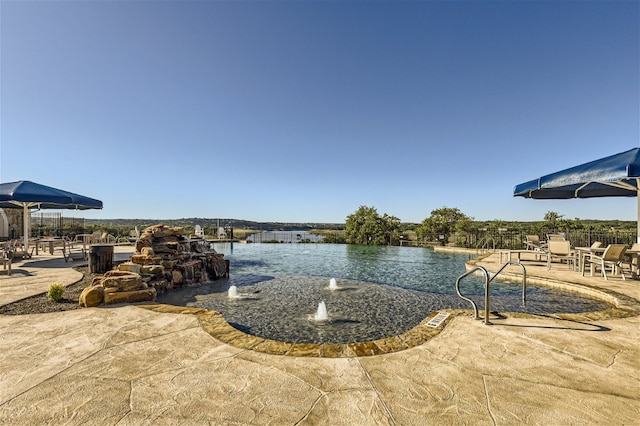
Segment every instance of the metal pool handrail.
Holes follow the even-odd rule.
[[[478,314],[478,309],[476,303],[471,299],[466,297],[461,294],[459,286],[462,279],[478,271],[482,272],[485,278],[485,311],[484,322],[487,326],[492,324],[489,320],[490,304],[490,282],[494,279],[509,265],[516,265],[520,266],[523,272],[522,293],[522,303],[523,307],[526,306],[526,268],[519,262],[507,261],[491,278],[488,271],[483,266],[477,266],[458,277],[456,281],[455,289],[459,297],[471,303],[474,309],[475,319],[481,319]]]

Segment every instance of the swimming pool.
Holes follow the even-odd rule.
[[[399,334],[415,326],[432,312],[447,308],[470,309],[470,305],[455,294],[455,281],[464,271],[468,255],[453,253],[439,253],[429,249],[391,246],[363,246],[331,244],[242,244],[224,243],[213,245],[216,250],[230,260],[230,277],[207,284],[182,288],[158,297],[158,302],[206,308],[222,312],[226,320],[236,328],[249,334],[280,341],[303,343],[348,343],[374,340]],[[608,303],[575,294],[529,284],[527,288],[527,306],[521,307],[521,283],[493,282],[491,286],[491,310],[502,312],[520,312],[544,314],[586,312],[607,309]],[[482,310],[484,294],[483,281],[470,277],[461,286]],[[313,318],[321,301],[326,303],[328,320],[318,322]],[[230,298],[227,291],[234,285],[242,297]],[[339,290],[329,290],[329,278],[337,279]]]

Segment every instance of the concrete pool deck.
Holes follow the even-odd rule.
[[[529,280],[559,285],[563,282],[619,300],[626,318],[598,314],[570,320],[506,314],[489,327],[466,313],[452,317],[440,334],[415,347],[383,355],[330,358],[274,355],[231,346],[208,334],[202,316],[158,311],[131,305],[84,309],[57,313],[0,317],[0,423],[15,424],[307,424],[355,425],[490,424],[637,424],[640,413],[639,281],[586,277],[557,264],[548,272],[545,264],[525,260]],[[51,282],[73,283],[82,277],[71,268],[78,265],[45,255],[15,264],[13,276],[0,275],[0,305],[45,291]],[[491,271],[499,269],[498,253],[477,262]],[[128,256],[133,247],[116,247],[117,256]]]

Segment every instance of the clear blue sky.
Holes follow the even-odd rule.
[[[550,209],[570,218],[636,220],[636,198],[545,201],[512,197],[515,184],[634,147],[640,144],[640,3],[636,1],[418,2],[317,1],[237,2],[216,1],[0,2],[1,40],[0,181],[30,180],[103,200],[103,211],[63,212],[66,217],[170,219],[200,217],[289,222],[342,222],[362,204],[409,222],[420,222],[438,207],[455,207],[478,220],[541,220]]]

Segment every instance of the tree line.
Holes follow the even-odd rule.
[[[636,222],[615,220],[607,221],[568,219],[558,212],[548,211],[541,222],[509,222],[500,220],[486,221],[476,221],[462,212],[458,208],[442,207],[434,210],[419,224],[403,224],[397,217],[386,214],[380,215],[375,207],[361,206],[355,212],[347,216],[345,230],[344,241],[334,241],[325,237],[326,242],[344,242],[352,244],[371,245],[398,245],[402,240],[409,241],[409,232],[413,232],[419,242],[431,242],[442,245],[450,244],[452,235],[469,236],[484,232],[492,233],[508,231],[535,234],[539,234],[547,232],[567,232],[579,230],[604,231],[616,230],[632,232],[636,230]],[[455,241],[462,245],[466,245],[464,241]]]
[[[497,219],[489,221],[477,221],[465,214],[457,208],[443,207],[431,211],[429,216],[419,223],[403,223],[398,217],[384,213],[380,215],[375,207],[363,205],[347,217],[345,223],[341,224],[251,222],[234,219],[220,219],[192,218],[171,220],[133,219],[115,219],[108,220],[90,219],[72,225],[79,229],[65,229],[65,234],[90,233],[95,231],[108,232],[115,236],[127,236],[135,225],[140,229],[153,224],[162,223],[168,226],[183,226],[186,232],[193,232],[194,225],[202,225],[207,235],[216,235],[218,225],[235,228],[237,237],[241,238],[251,232],[263,230],[305,230],[323,235],[325,243],[344,243],[366,245],[400,245],[404,242],[414,242],[445,245],[452,243],[456,245],[470,247],[477,244],[478,235],[491,235],[512,233],[544,235],[549,232],[593,231],[612,232],[635,232],[637,226],[636,221],[568,219],[558,212],[550,211],[546,213],[541,221],[527,222],[505,221]]]

